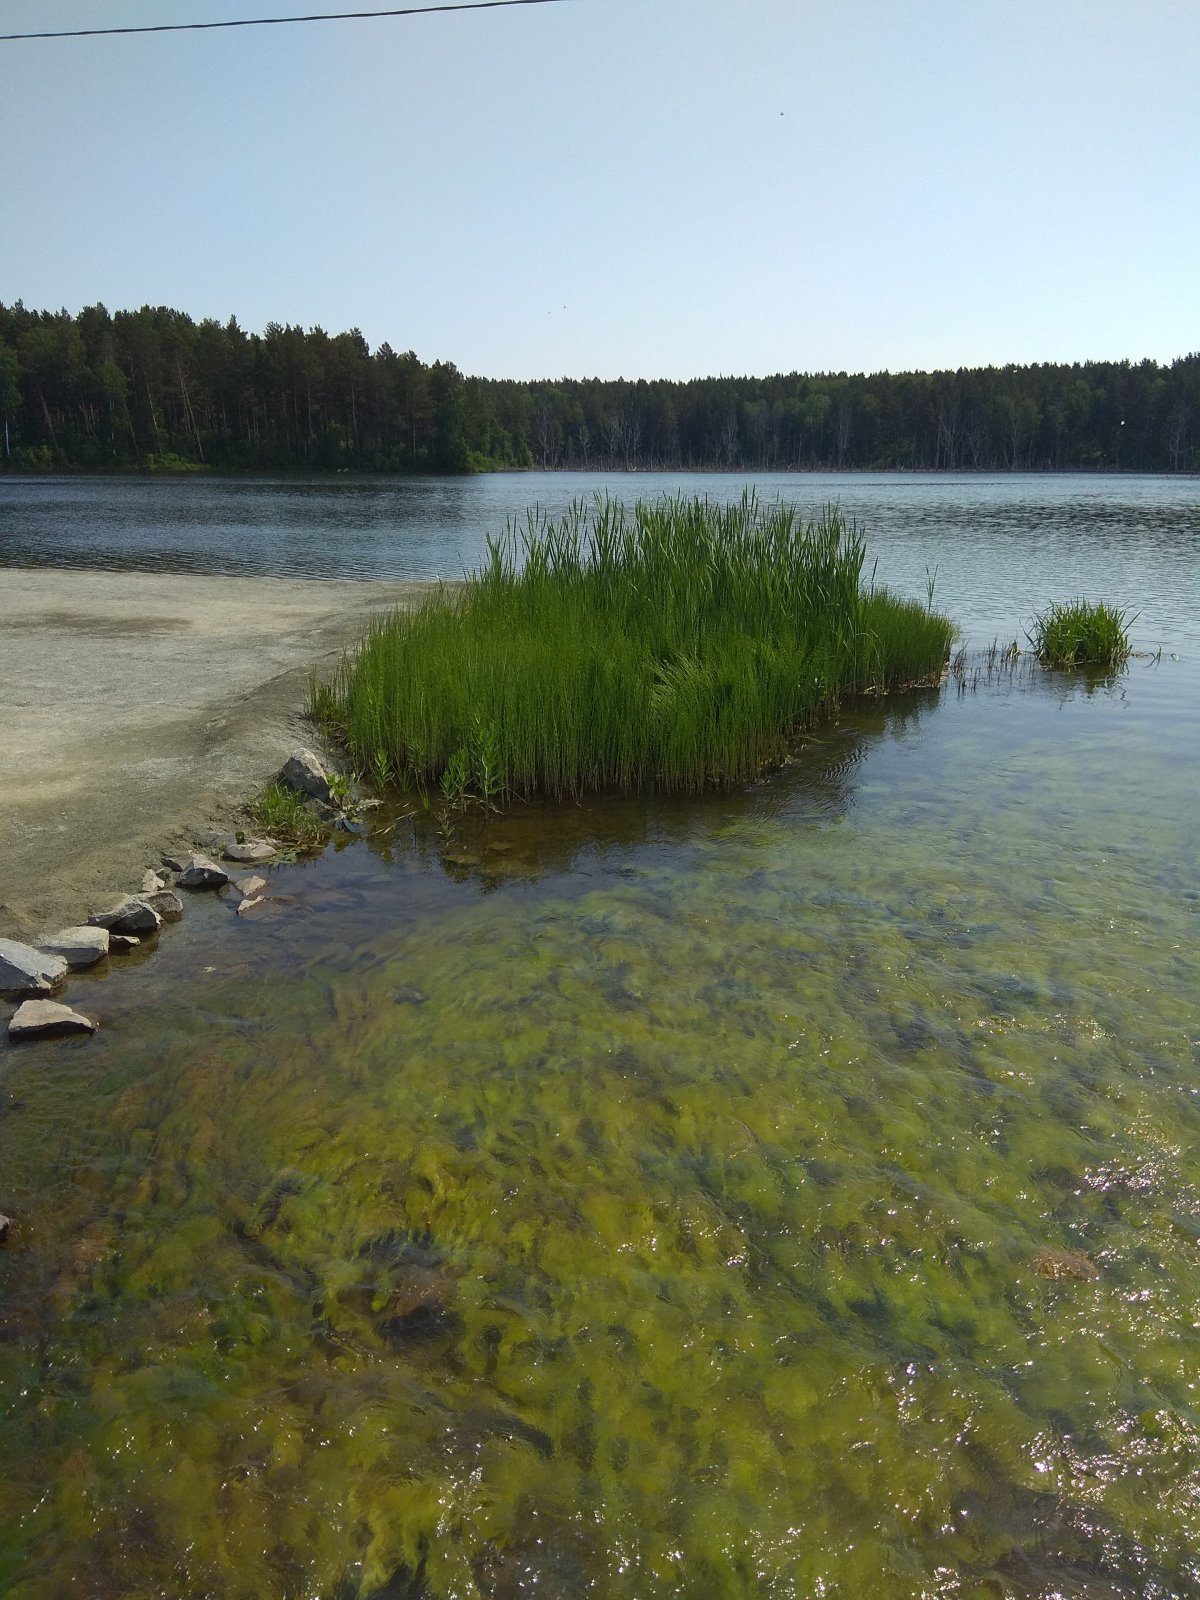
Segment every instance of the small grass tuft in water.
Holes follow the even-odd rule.
[[[323,844],[328,832],[327,826],[304,797],[294,790],[277,783],[271,783],[248,808],[256,824],[273,837],[293,845],[302,850],[316,849]]]
[[[696,790],[708,784],[745,781],[785,754],[790,737],[851,694],[885,692],[939,679],[956,629],[928,606],[863,584],[864,536],[834,511],[806,525],[790,505],[763,505],[749,492],[732,507],[684,497],[626,507],[607,498],[578,503],[556,524],[531,513],[525,529],[488,542],[488,563],[458,591],[438,591],[421,609],[380,618],[332,684],[311,691],[312,707],[338,728],[358,772],[391,771],[400,780],[438,789],[451,805],[470,793],[489,802],[541,794],[560,799],[598,790]]]
[[[1097,666],[1113,669],[1123,666],[1129,658],[1128,613],[1101,602],[1074,601],[1069,603],[1055,603],[1036,615],[1027,636],[1043,666],[1068,669],[1080,666]]]

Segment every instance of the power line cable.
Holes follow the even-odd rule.
[[[475,11],[508,7],[564,3],[564,0],[456,0],[456,2],[391,9],[212,21],[7,34],[0,35],[0,42],[5,42],[195,31],[301,23],[405,17],[428,14]]]

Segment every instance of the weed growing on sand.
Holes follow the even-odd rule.
[[[283,785],[271,783],[248,808],[256,824],[272,837],[293,845],[302,851],[319,848],[327,836],[328,827],[304,796]]]

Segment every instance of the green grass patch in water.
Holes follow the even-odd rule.
[[[1080,601],[1056,602],[1035,616],[1028,637],[1041,663],[1046,666],[1067,669],[1083,666],[1099,666],[1114,670],[1124,666],[1130,655],[1128,631],[1129,616],[1127,611],[1099,602]]]
[[[697,790],[708,784],[745,781],[782,757],[796,731],[831,712],[846,694],[886,692],[934,679],[942,672],[956,629],[946,617],[863,582],[864,536],[834,511],[806,525],[788,504],[764,506],[749,494],[731,507],[681,497],[627,508],[608,498],[578,503],[556,524],[531,515],[526,530],[489,543],[489,561],[459,592],[440,591],[416,612],[396,612],[376,622],[333,684],[313,692],[313,710],[338,728],[359,770],[493,800],[542,794],[558,799],[600,790]]]
[[[329,829],[305,796],[281,784],[273,783],[266,787],[248,809],[254,821],[272,837],[293,845],[302,851],[319,849],[327,837]]]

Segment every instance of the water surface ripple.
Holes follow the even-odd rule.
[[[1148,646],[1172,643],[1189,619],[1183,600],[1196,594],[1200,552],[1200,478],[1091,475],[832,473],[740,475],[713,473],[534,473],[439,479],[338,476],[270,478],[166,477],[0,477],[0,564],[358,579],[458,578],[483,560],[486,539],[535,506],[556,517],[576,498],[605,492],[627,500],[679,492],[729,501],[751,485],[763,498],[784,498],[812,517],[833,503],[867,528],[870,561],[879,561],[879,579],[923,596],[928,574],[936,574],[938,602],[981,639],[1020,629],[1035,607],[1078,592],[1104,596],[1154,616]]]

